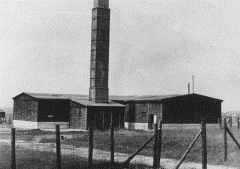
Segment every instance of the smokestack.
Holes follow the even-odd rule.
[[[109,44],[110,22],[110,17],[109,0],[94,0],[94,6],[92,10],[92,23],[91,50],[91,54],[90,77],[89,100],[95,101],[97,103],[104,103],[108,102],[108,80],[109,58]]]
[[[188,83],[188,94],[190,94],[190,83]]]

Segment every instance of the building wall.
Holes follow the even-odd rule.
[[[108,128],[110,127],[111,119],[113,118],[113,122],[115,127],[124,128],[124,115],[125,107],[88,107],[87,111],[87,118],[88,124],[87,122],[87,127],[89,127],[90,123],[93,123],[93,126],[98,129],[103,129]],[[112,116],[113,114],[113,117]]]
[[[162,103],[161,105],[160,101],[156,102],[149,102],[148,101],[144,102],[136,103],[136,118],[135,123],[145,123],[147,124],[149,129],[152,129],[154,124],[155,123],[159,123],[160,119],[162,119]]]
[[[114,101],[121,104],[125,104],[126,105],[125,114],[125,128],[130,129],[139,129],[141,130],[152,129],[155,122],[156,122],[158,123],[162,117],[162,103],[159,101],[142,101],[136,102],[130,101],[132,102],[118,101]],[[152,119],[151,117],[152,115]]]
[[[67,122],[37,122],[21,120],[13,120],[13,126],[16,128],[33,129],[55,129],[57,124],[58,125],[59,125],[61,129],[65,129],[69,128],[69,123]]]
[[[53,99],[40,99],[38,103],[38,121],[41,122],[69,122],[70,120],[70,102],[69,100]]]
[[[221,101],[220,101],[206,97],[201,97],[192,95],[188,95],[188,96],[172,98],[167,100],[163,101],[163,122],[166,123],[200,123],[201,121],[201,117],[204,117],[208,123],[216,123],[218,122],[218,118],[221,118]]]
[[[70,102],[70,128],[79,128],[85,130],[87,129],[87,107],[73,102]]]
[[[14,99],[13,119],[14,120],[34,121],[37,121],[38,113],[38,101],[26,95],[22,95],[17,98]]]

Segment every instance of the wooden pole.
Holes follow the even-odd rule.
[[[237,126],[239,130],[239,117],[237,117]]]
[[[156,124],[158,123],[154,124],[155,133],[155,137],[153,151],[153,169],[157,169],[157,166],[158,162],[157,164],[158,156],[158,124]]]
[[[120,111],[118,115],[119,119],[118,118],[119,121],[119,129],[121,129],[121,118]]]
[[[185,159],[187,155],[194,145],[200,136],[202,132],[202,130],[200,130],[196,137],[194,139],[190,144],[189,147],[180,160],[176,166],[175,169],[178,169],[182,163]]]
[[[203,117],[201,121],[201,125],[202,133],[201,131],[202,141],[202,169],[207,169],[207,149],[206,134],[206,123],[204,118]]]
[[[226,126],[226,130],[229,134],[238,147],[240,150],[240,144],[239,144],[234,136]]]
[[[218,118],[219,128],[222,129],[222,121],[220,117]]]
[[[229,127],[232,127],[232,116],[230,116],[229,119]]]
[[[88,159],[88,168],[91,169],[92,169],[92,164],[93,150],[93,124],[94,123],[90,122],[89,127],[89,144]]]
[[[110,137],[111,141],[110,149],[111,153],[111,164],[110,168],[113,169],[114,165],[114,123],[112,119],[111,124],[110,135],[111,139]]]
[[[224,160],[226,163],[227,159],[227,134],[226,129],[227,127],[226,118],[224,118]]]
[[[11,131],[12,138],[11,142],[12,148],[12,154],[11,167],[12,169],[16,169],[16,158],[15,143],[15,128],[12,128]]]
[[[161,151],[162,137],[162,121],[160,121],[158,133],[158,151],[157,160],[158,166],[157,164],[158,168],[160,168],[160,163],[161,155]]]
[[[60,137],[60,126],[58,125],[56,125],[56,147],[57,161],[57,169],[61,169],[61,152]]]
[[[128,164],[141,150],[151,141],[152,141],[155,136],[155,134],[154,134],[149,138],[148,139],[148,140],[144,142],[142,146],[130,156],[128,158],[125,162],[125,164]]]
[[[104,130],[105,126],[105,120],[104,117],[105,119],[104,114],[104,110],[103,112],[103,118],[102,127]]]

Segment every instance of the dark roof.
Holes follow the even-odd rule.
[[[173,97],[168,97],[161,99],[164,100],[179,99],[186,97],[187,97],[202,98],[211,100],[218,101],[222,102],[223,100],[207,96],[199,94],[193,93],[189,94],[181,95],[177,95]]]
[[[164,99],[169,98],[180,96],[182,95],[179,94],[174,94],[170,95],[144,95],[140,96],[136,95],[124,96],[110,96],[110,99],[114,101],[160,101]]]
[[[158,101],[163,99],[168,98],[174,97],[181,96],[180,94],[174,94],[170,95],[140,95],[142,96],[134,95],[125,96],[115,95],[110,95],[109,98],[110,100],[115,101]],[[26,92],[19,94],[26,94],[34,98],[41,99],[67,99],[76,100],[81,101],[79,100],[88,101],[89,103],[88,96],[88,95],[67,94],[58,94],[40,93],[24,93]],[[13,98],[13,99],[19,96],[18,94],[17,96]]]
[[[38,93],[24,93],[26,92],[22,93],[13,98],[13,99],[23,94],[25,94],[33,98],[38,99],[63,99],[70,100],[74,102],[78,103],[85,106],[100,106],[107,107],[105,106],[118,107],[124,107],[126,106],[112,101],[110,101],[107,103],[95,103],[94,101],[90,101],[88,100],[88,96],[86,95],[67,94],[56,94]]]
[[[110,95],[109,98],[110,101],[107,103],[96,103],[93,101],[89,101],[88,99],[88,95],[65,94],[56,94],[38,93],[22,93],[13,98],[13,99],[23,94],[25,94],[31,97],[38,99],[68,99],[77,103],[87,106],[112,106],[121,107],[125,105],[123,105],[115,102],[134,102],[153,101],[157,101],[166,100],[174,98],[179,98],[187,96],[191,96],[202,97],[210,99],[218,100],[219,101],[224,101],[219,99],[218,99],[202,95],[193,93],[191,94],[179,95],[181,94],[163,95],[147,95],[137,96],[139,95],[122,96]]]

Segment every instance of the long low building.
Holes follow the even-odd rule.
[[[97,103],[88,100],[88,96],[83,95],[61,94],[52,94],[30,93],[22,93],[13,98],[14,102],[13,121],[13,126],[19,128],[55,128],[55,125],[59,124],[61,128],[78,128],[86,131],[91,123],[96,128],[100,129],[109,127],[112,119],[115,126],[124,127],[124,117],[125,105],[124,105],[111,101],[107,103]]]
[[[222,100],[209,97],[197,94],[177,95],[166,95],[144,96],[109,96],[110,100],[108,103],[96,103],[93,101],[89,101],[87,95],[59,94],[24,93],[22,93],[13,98],[14,102],[14,107],[13,126],[19,128],[54,128],[56,124],[59,124],[61,128],[78,128],[86,131],[91,123],[95,128],[100,129],[109,128],[111,122],[112,120],[115,126],[121,128],[146,130],[153,129],[154,123],[159,123],[160,119],[164,123],[200,123],[201,118],[204,117],[208,123],[217,123],[219,118],[221,118],[221,106]]]

